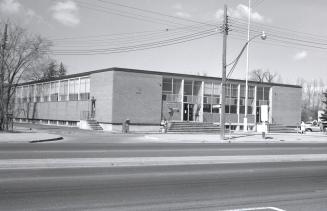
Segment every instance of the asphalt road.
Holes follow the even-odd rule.
[[[254,207],[274,207],[283,210],[327,210],[327,162],[284,162],[276,163],[236,164],[135,167],[95,168],[21,169],[0,169],[0,210],[223,210]],[[309,154],[326,154],[327,144],[181,144],[87,144],[51,143],[46,144],[0,144],[0,159],[55,158],[102,157],[165,156],[250,155]]]

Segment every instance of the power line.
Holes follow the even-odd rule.
[[[177,44],[190,41],[207,37],[218,33],[220,33],[214,30],[206,30],[208,31],[194,33],[176,38],[164,40],[156,42],[147,43],[138,45],[126,46],[115,48],[90,49],[82,50],[57,50],[51,52],[54,54],[67,55],[82,55],[99,54],[116,53],[133,51],[137,50],[141,50],[160,47],[165,46]]]
[[[216,26],[216,25],[205,23],[207,22],[203,22],[190,19],[180,17],[169,15],[159,12],[151,10],[139,8],[123,4],[110,1],[98,0],[99,1],[108,4],[116,5],[117,6],[131,9],[147,13],[163,16],[171,18],[178,20],[186,21],[187,22],[191,22],[195,23],[202,24],[209,26]]]

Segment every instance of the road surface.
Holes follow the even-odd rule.
[[[64,168],[0,169],[0,210],[225,210],[247,208],[270,207],[264,210],[327,210],[327,162],[302,162],[287,162],[203,165],[155,166],[133,167],[95,168]],[[13,159],[90,158],[159,157],[168,156],[220,156],[251,155],[286,155],[309,154],[327,154],[327,144],[179,144],[87,144],[51,143],[46,144],[0,144],[0,160]]]

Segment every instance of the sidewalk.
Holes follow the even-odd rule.
[[[15,126],[14,128],[14,132],[4,132],[0,133],[0,143],[36,143],[41,142],[56,141],[61,140],[64,138],[62,136],[55,134],[51,134],[38,131],[29,128],[23,127],[19,127]]]
[[[320,132],[308,132],[304,134],[296,133],[279,133],[267,134],[264,139],[261,134],[250,132],[251,133],[235,132],[230,135],[226,133],[225,140],[220,140],[220,133],[186,134],[158,133],[131,133],[125,134],[84,130],[76,128],[43,125],[25,124],[16,124],[16,129],[20,129],[26,133],[30,131],[35,132],[42,135],[36,137],[37,139],[52,137],[64,137],[64,142],[67,143],[133,143],[198,143],[275,143],[327,143],[327,135]],[[23,138],[32,137],[29,139],[35,139],[32,135],[28,135]],[[0,133],[0,142],[2,142],[2,138]],[[16,137],[13,136],[9,138],[13,139]],[[17,134],[16,138],[20,138]]]
[[[327,135],[320,133],[308,133],[304,134],[290,133],[285,133],[267,134],[264,139],[261,134],[251,133],[235,133],[230,136],[226,135],[225,141],[220,139],[220,134],[148,134],[143,137],[139,137],[144,139],[145,142],[164,143],[327,143]]]

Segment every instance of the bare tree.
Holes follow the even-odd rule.
[[[52,62],[54,62],[54,60],[48,57],[44,57],[43,59],[39,59],[35,61],[32,61],[31,65],[28,68],[28,70],[24,71],[22,78],[23,81],[31,81],[44,79],[44,75],[45,77],[47,70],[48,72],[49,64]]]
[[[266,82],[271,83],[273,83],[278,75],[277,73],[271,72],[268,70],[267,69],[264,73],[264,80],[265,78]]]
[[[262,82],[263,83],[265,79],[265,72],[261,69],[254,69],[256,70],[252,70],[250,73],[250,79],[254,81]]]
[[[0,97],[0,130],[8,129],[8,121],[7,114],[13,114],[13,98],[17,85],[21,80],[25,72],[30,70],[31,66],[36,62],[44,58],[47,54],[48,51],[49,53],[50,43],[39,36],[29,34],[26,30],[16,25],[8,25],[7,40],[6,44],[2,46],[1,61],[1,73],[2,77],[0,82],[1,86]],[[0,30],[4,31],[2,26],[0,26]]]
[[[318,118],[318,111],[322,109],[323,109],[323,103],[321,100],[323,96],[323,93],[325,89],[325,84],[323,80],[319,80],[305,81],[304,79],[298,78],[297,81],[297,85],[303,86],[302,87],[302,108],[301,117],[303,121],[313,120]]]
[[[277,77],[279,77],[279,80],[281,80],[281,77],[276,73],[272,72],[268,70],[264,71],[261,69],[255,69],[250,72],[250,79],[255,81],[262,82],[260,83],[266,82],[270,83],[274,82]]]

